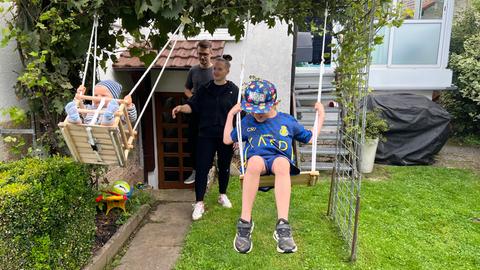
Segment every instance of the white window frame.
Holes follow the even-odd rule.
[[[420,19],[420,10],[415,10],[414,19],[408,19],[404,20],[403,24],[440,24],[440,34],[438,52],[436,64],[392,64],[393,52],[393,42],[395,37],[395,33],[399,29],[394,27],[387,30],[389,33],[388,47],[387,62],[386,64],[372,64],[372,67],[379,68],[383,67],[395,69],[396,68],[446,68],[448,61],[448,55],[451,26],[452,23],[454,0],[445,0],[443,8],[442,19]],[[418,8],[416,9],[420,9],[420,0],[416,0]],[[399,0],[394,0],[394,4],[398,4]]]

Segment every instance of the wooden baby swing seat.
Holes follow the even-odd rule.
[[[115,114],[113,124],[109,126],[86,124],[76,124],[68,122],[66,117],[64,121],[58,124],[63,136],[72,156],[77,162],[93,164],[110,165],[125,166],[129,153],[133,148],[137,133],[133,128],[131,123],[124,100],[117,100],[120,105],[119,109]],[[92,101],[100,99],[92,96],[77,95],[76,98],[78,103],[83,100],[90,100]],[[89,113],[94,114],[98,109],[78,109],[79,113],[84,114]],[[103,114],[104,110],[99,110],[99,115]]]
[[[133,127],[129,115],[125,101],[120,99],[116,99],[119,105],[119,109],[114,115],[114,120],[112,125],[97,125],[97,119],[106,112],[103,108],[106,101],[113,99],[95,97],[94,93],[96,68],[96,50],[94,50],[93,57],[93,73],[92,96],[76,94],[75,99],[79,114],[94,114],[93,119],[88,123],[77,124],[68,122],[67,118],[58,125],[72,156],[77,162],[93,164],[125,166],[130,152],[134,147],[134,143],[137,136],[137,129],[147,106],[144,106]],[[175,35],[182,32],[184,26],[182,22],[173,33],[142,76],[137,82],[128,95],[132,95],[152,68],[156,64],[162,53],[173,40],[173,44],[167,57],[165,62],[145,103],[148,104],[162,76],[178,40]],[[82,85],[85,85],[85,81],[92,47],[97,48],[97,39],[98,17],[95,14],[83,76]],[[98,108],[92,109],[87,109],[80,106],[85,100],[94,101],[100,101]]]

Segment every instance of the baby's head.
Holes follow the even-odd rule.
[[[97,83],[94,90],[95,94],[95,97],[104,98],[110,98],[119,99],[122,91],[122,85],[115,81],[111,80],[105,80],[98,83]],[[99,105],[100,101],[94,101],[95,106]],[[107,106],[109,101],[105,101],[105,106]]]
[[[275,85],[269,81],[253,77],[252,76],[250,81],[244,84],[243,89],[243,96],[241,104],[243,110],[248,113],[251,113],[255,119],[259,122],[263,122],[267,119],[272,117],[275,113],[275,109],[277,104],[277,93]]]

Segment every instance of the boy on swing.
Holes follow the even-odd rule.
[[[254,202],[259,186],[260,175],[275,175],[275,193],[277,212],[277,221],[273,236],[277,243],[277,251],[281,253],[292,253],[297,251],[297,247],[293,239],[288,219],[291,189],[291,182],[290,175],[300,174],[300,170],[294,165],[294,154],[292,146],[294,139],[303,143],[311,143],[312,131],[306,129],[291,115],[276,111],[277,95],[275,86],[267,80],[255,79],[246,84],[241,104],[235,105],[228,114],[224,131],[224,144],[231,144],[237,141],[237,130],[233,128],[233,119],[236,114],[243,110],[248,113],[242,120],[242,141],[246,141],[245,154],[247,162],[243,183],[241,216],[237,223],[237,231],[234,241],[234,249],[240,253],[249,253],[253,247],[251,236],[254,226],[251,215]],[[314,105],[319,118],[317,131],[318,135],[322,126],[325,115],[323,106],[319,102]]]

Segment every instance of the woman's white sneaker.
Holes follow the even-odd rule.
[[[195,221],[200,219],[203,215],[205,211],[204,207],[204,203],[202,202],[198,202],[192,205],[193,206],[192,219]]]
[[[222,205],[223,207],[228,208],[232,208],[232,204],[228,198],[226,194],[221,194],[218,199],[218,203]]]

